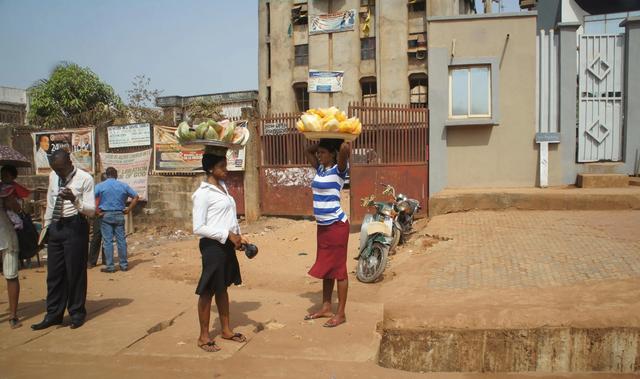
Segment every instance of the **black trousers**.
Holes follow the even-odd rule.
[[[47,296],[46,303],[48,319],[62,319],[67,308],[73,321],[84,321],[86,316],[85,304],[87,289],[87,265],[89,234],[88,223],[84,216],[79,215],[63,219],[49,226],[48,258],[47,263]]]
[[[92,266],[96,266],[97,264],[99,252],[102,251],[102,263],[105,264],[105,259],[104,248],[102,244],[102,235],[101,231],[102,217],[95,216],[93,220],[91,238],[90,244],[88,261]]]

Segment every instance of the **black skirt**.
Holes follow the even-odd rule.
[[[217,292],[224,292],[231,284],[240,285],[242,282],[239,265],[233,243],[229,240],[223,245],[219,241],[203,238],[200,241],[199,246],[202,258],[202,273],[196,290],[196,294],[201,295],[213,295]]]

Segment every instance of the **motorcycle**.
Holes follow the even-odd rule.
[[[383,185],[385,188],[382,194],[391,196],[393,202],[375,202],[375,195],[362,199],[362,207],[374,207],[377,211],[373,214],[367,214],[362,223],[361,230],[359,254],[356,258],[358,262],[356,273],[358,280],[365,283],[375,282],[385,270],[389,256],[396,246],[406,241],[408,235],[412,233],[414,216],[421,208],[417,200],[411,199],[402,194],[397,195],[394,187],[390,185]]]
[[[394,200],[393,207],[395,215],[394,220],[392,234],[393,239],[391,248],[392,250],[398,245],[404,243],[413,230],[413,223],[415,215],[422,209],[418,200],[409,198],[401,193],[396,195],[395,187],[387,184],[383,192],[384,195],[389,195]]]
[[[374,194],[369,197],[362,199],[362,207],[375,207],[376,211],[374,214],[367,214],[362,223],[361,230],[359,254],[356,258],[358,262],[356,270],[356,276],[360,282],[369,283],[375,282],[379,278],[386,268],[388,257],[393,241],[392,232],[393,230],[394,204],[386,202],[376,202]]]

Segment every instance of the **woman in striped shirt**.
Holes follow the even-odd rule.
[[[309,162],[317,171],[312,185],[314,213],[318,225],[317,230],[317,254],[315,263],[308,273],[312,276],[323,280],[323,302],[322,307],[319,311],[307,315],[304,319],[309,320],[321,318],[330,318],[323,326],[328,327],[335,327],[346,322],[345,310],[348,288],[348,280],[346,263],[349,232],[349,223],[346,215],[341,207],[340,196],[348,171],[348,163],[351,151],[350,144],[339,140],[322,139],[318,144],[311,145],[307,150],[307,157]],[[337,314],[332,314],[332,294],[335,282],[337,281],[339,304]]]

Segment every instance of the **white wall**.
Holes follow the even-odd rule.
[[[8,87],[0,87],[0,102],[20,104],[27,104],[27,99],[26,90]]]

